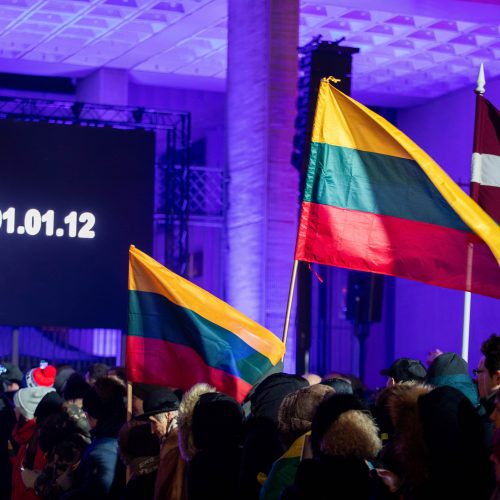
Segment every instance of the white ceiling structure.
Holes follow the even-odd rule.
[[[224,90],[227,58],[227,0],[190,0],[174,1],[152,0],[0,0],[0,72],[58,76],[84,76],[102,67],[126,69],[134,79],[144,83],[219,90]],[[300,17],[300,45],[307,44],[314,36],[321,35],[323,40],[332,41],[344,38],[340,45],[357,47],[361,50],[353,59],[353,94],[368,104],[407,106],[474,84],[480,62],[485,62],[487,80],[500,76],[500,0],[301,0]]]

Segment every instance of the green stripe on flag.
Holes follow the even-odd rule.
[[[155,293],[130,290],[129,295],[129,335],[166,341],[190,347],[200,355],[208,366],[219,369],[236,376],[253,385],[258,380],[272,367],[270,360],[247,344],[240,338],[231,332],[217,325],[188,309],[174,304],[163,296]]]
[[[470,230],[446,201],[415,161],[391,156],[321,143],[312,143],[307,182],[304,194],[304,201],[354,210],[395,217],[433,224],[463,231],[470,232]]]

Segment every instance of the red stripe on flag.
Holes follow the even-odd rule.
[[[205,364],[202,358],[192,348],[162,340],[132,336],[128,336],[126,357],[127,377],[130,382],[163,385],[187,390],[197,383],[204,382],[213,385],[216,389],[233,397],[240,402],[246,397],[252,386],[245,381],[219,369],[213,368]]]
[[[499,137],[500,131],[500,113],[495,106],[482,96],[478,95],[476,102],[476,124],[474,134],[474,140],[473,151],[479,153],[500,156],[500,141]]]
[[[425,282],[429,284],[473,292],[500,298],[500,268],[490,250],[478,237],[473,234],[432,224],[317,204],[303,202],[295,255],[294,259],[402,277]],[[474,242],[471,286],[466,286],[468,242]]]
[[[479,184],[475,182],[471,182],[471,196],[499,225],[500,223],[500,187],[484,185]]]

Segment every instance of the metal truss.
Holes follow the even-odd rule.
[[[191,123],[189,113],[161,111],[139,107],[118,106],[77,102],[0,96],[0,119],[6,119],[35,122],[43,122],[66,125],[75,125],[95,127],[110,127],[126,129],[135,129],[139,128],[156,132],[155,222],[160,218],[163,222],[160,227],[165,240],[165,250],[164,261],[173,270],[182,275],[186,274],[189,257],[188,236],[188,224],[191,204],[190,197],[190,167],[189,160]]]

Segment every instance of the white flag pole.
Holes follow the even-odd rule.
[[[462,358],[466,361],[468,361],[469,340],[470,332],[471,299],[471,292],[466,291],[464,298],[463,332],[462,337]],[[477,84],[475,92],[478,96],[483,95],[485,91],[485,79],[483,62],[481,63],[477,80]],[[473,245],[469,243],[467,263],[467,272],[466,283],[468,288],[470,288],[471,282],[472,267]]]

